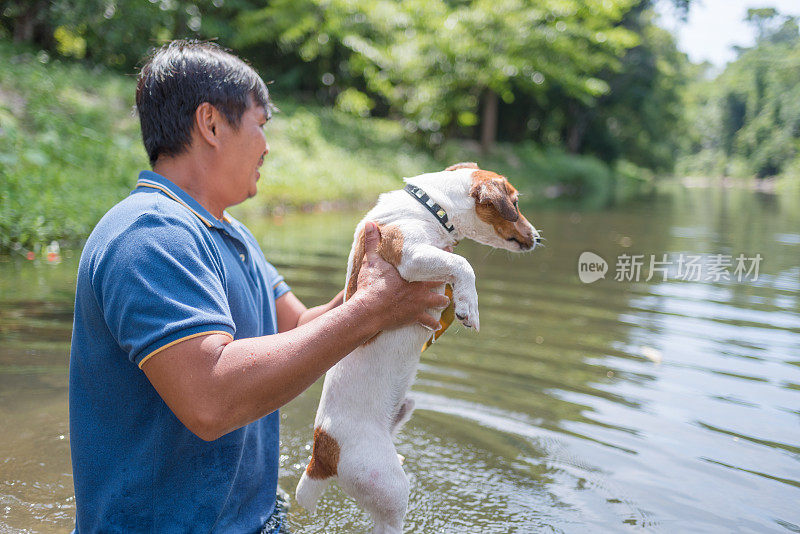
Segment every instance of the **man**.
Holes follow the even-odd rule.
[[[266,260],[248,229],[225,213],[226,208],[253,196],[267,147],[263,127],[271,115],[266,85],[248,65],[211,43],[176,41],[156,51],[140,72],[135,95],[144,141],[154,171],[143,171],[132,194],[105,214],[87,241],[79,266],[70,366],[70,427],[78,532],[272,532],[280,529],[276,500],[278,465],[278,408],[302,392],[335,363],[377,332],[417,321],[434,329],[439,324],[424,310],[447,306],[447,298],[431,292],[434,283],[407,283],[375,253],[379,236],[374,224],[367,224],[366,255],[354,296],[342,305],[341,293],[327,304],[307,310]]]

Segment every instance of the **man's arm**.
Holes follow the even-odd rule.
[[[280,296],[276,301],[276,308],[278,327],[279,333],[285,332],[308,322],[342,304],[344,293],[343,289],[330,302],[308,309],[292,292],[288,292]]]
[[[273,335],[232,341],[229,337],[217,334],[196,337],[167,348],[145,362],[142,367],[147,377],[176,416],[193,432],[204,440],[212,440],[268,414],[288,402],[308,387],[334,364],[379,331],[417,322],[435,330],[439,322],[426,313],[425,309],[445,307],[449,302],[445,296],[430,292],[439,282],[405,282],[393,267],[377,254],[378,232],[374,224],[367,223],[365,258],[359,273],[358,290],[347,302],[291,330]]]

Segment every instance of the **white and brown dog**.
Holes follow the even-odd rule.
[[[415,403],[406,395],[414,380],[421,352],[448,324],[441,317],[442,328],[433,335],[425,326],[413,325],[380,333],[340,361],[327,372],[316,417],[312,457],[296,489],[296,499],[305,508],[312,512],[321,494],[334,477],[340,487],[370,512],[375,523],[374,533],[401,533],[409,495],[409,484],[392,440],[403,424],[410,418]],[[407,281],[442,281],[452,286],[452,300],[456,317],[466,326],[479,330],[478,302],[474,271],[465,258],[448,252],[459,240],[466,238],[497,248],[518,252],[532,250],[539,242],[539,232],[519,213],[516,190],[502,175],[479,169],[475,163],[460,163],[442,171],[406,179],[406,189],[382,194],[376,205],[358,226],[348,261],[345,300],[354,293],[364,253],[364,221],[376,221],[380,230],[379,254],[397,268],[400,275]]]

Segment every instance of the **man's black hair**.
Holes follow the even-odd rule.
[[[232,127],[237,128],[252,96],[254,103],[266,108],[268,119],[271,113],[268,90],[260,76],[247,64],[215,43],[192,40],[175,40],[154,51],[139,72],[136,91],[136,107],[140,120],[144,145],[152,166],[160,155],[173,156],[184,152],[190,145],[195,111],[201,103],[206,102],[218,109]]]

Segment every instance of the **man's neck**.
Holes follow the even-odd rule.
[[[179,156],[166,158],[160,156],[152,170],[168,179],[188,194],[218,219],[222,219],[224,211],[227,206],[221,205],[210,190],[207,170],[205,165],[199,159],[193,159],[184,154]]]

